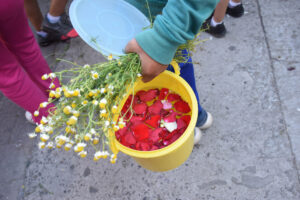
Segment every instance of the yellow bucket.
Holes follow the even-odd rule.
[[[175,73],[165,71],[149,82],[145,83],[140,79],[135,83],[134,91],[145,90],[157,88],[167,88],[175,92],[180,95],[182,99],[188,103],[192,111],[191,118],[189,125],[184,133],[175,142],[168,146],[161,149],[156,150],[152,151],[138,151],[127,147],[123,145],[116,139],[115,142],[117,149],[126,154],[130,156],[139,164],[143,167],[149,170],[158,172],[162,171],[166,171],[174,169],[178,167],[186,161],[191,153],[194,145],[194,131],[195,125],[197,120],[198,110],[197,100],[194,93],[192,89],[189,85],[184,79],[179,76],[179,71],[178,66],[173,66],[175,70]],[[122,108],[129,95],[132,94],[132,90],[122,101],[119,108]]]

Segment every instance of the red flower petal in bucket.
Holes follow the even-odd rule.
[[[127,131],[127,127],[123,127],[125,128],[120,129],[117,131],[115,133],[117,139],[120,140],[120,139]]]
[[[165,99],[165,98],[168,94],[169,93],[169,89],[165,88],[162,88],[160,91],[158,99],[161,100]]]
[[[143,123],[144,117],[138,116],[132,116],[130,120],[130,124],[131,122],[132,126],[135,126],[139,124]]]
[[[185,113],[187,113],[191,111],[190,107],[189,107],[188,103],[182,100],[180,101],[179,101],[174,104],[175,109],[180,112]]]
[[[149,151],[150,149],[150,145],[148,143],[144,142],[138,142],[136,145],[136,149],[138,150],[145,151]]]
[[[153,100],[158,94],[158,90],[156,89],[153,89],[149,90],[145,93],[140,93],[139,96],[140,100],[144,102],[147,102]]]
[[[181,119],[184,121],[186,121],[184,122],[188,125],[190,123],[191,117],[190,115],[185,115],[180,118]]]
[[[177,119],[177,128],[178,130],[183,128],[186,129],[187,127],[187,125],[185,121],[181,118],[179,119]]]
[[[158,129],[154,129],[154,130],[150,132],[149,137],[150,140],[154,142],[152,143],[157,143],[160,139],[160,133],[164,130],[161,128],[156,128]]]
[[[141,140],[145,139],[149,137],[150,128],[146,125],[144,124],[141,124],[137,125],[133,127],[132,126],[133,133],[136,139]]]
[[[157,146],[153,145],[151,149],[151,151],[159,149]]]
[[[129,131],[128,131],[126,135],[124,137],[125,143],[129,144],[130,145],[136,144],[136,140],[132,133]]]
[[[176,121],[176,112],[169,112],[171,113],[162,119],[166,122],[167,122],[167,123]]]
[[[151,126],[151,127],[156,128],[158,127],[160,123],[161,117],[160,115],[153,115],[155,116],[150,116],[152,117],[144,122],[146,123]]]
[[[163,107],[163,105],[160,100],[155,101],[149,108],[149,111],[150,113],[155,115],[159,114],[161,110]]]
[[[139,103],[141,104],[136,104],[133,106],[133,110],[134,110],[136,114],[142,114],[142,115],[146,113],[147,109],[147,104],[145,103]]]
[[[171,93],[173,94],[169,94],[167,98],[168,101],[170,102],[178,100],[181,100],[181,97],[177,94]]]

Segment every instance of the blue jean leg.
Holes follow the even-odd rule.
[[[196,87],[196,85],[194,73],[194,68],[193,66],[191,57],[189,57],[188,62],[184,63],[179,63],[180,69],[180,75],[191,87],[194,92],[197,99],[198,107],[198,117],[197,121],[196,126],[201,126],[206,122],[207,116],[207,112],[201,107],[198,93]],[[167,69],[168,70],[174,72],[173,67],[169,65]]]

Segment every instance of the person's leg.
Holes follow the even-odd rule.
[[[1,57],[0,64],[0,91],[9,99],[24,109],[30,112],[30,113],[34,113],[39,107],[40,103],[47,101],[47,97],[39,88],[29,77],[19,64],[15,57],[6,47],[1,41],[0,43],[0,53]],[[46,108],[39,111],[40,115],[37,117],[33,117],[33,120],[38,123],[42,116],[47,116],[48,114],[47,110],[55,105],[51,104]]]
[[[51,73],[52,72],[42,54],[31,30],[28,24],[24,10],[23,4],[21,4],[22,1],[17,0],[17,2],[23,6],[21,7],[16,6],[13,8],[7,10],[14,13],[9,15],[12,17],[6,19],[6,23],[1,23],[0,29],[2,37],[5,42],[8,49],[15,55],[18,60],[20,64],[27,73],[34,83],[43,91],[45,95],[48,95],[49,85],[51,84],[51,80],[49,79],[45,81],[41,80],[42,75]],[[58,79],[55,79],[54,83],[57,87],[60,85]]]
[[[229,0],[220,0],[220,1],[217,5],[214,12],[213,16],[213,20],[217,23],[222,23],[223,20],[225,16],[227,7],[228,5]]]
[[[198,92],[196,87],[196,83],[195,79],[193,63],[192,64],[192,59],[184,49],[183,54],[186,55],[187,61],[183,63],[179,63],[180,69],[180,75],[190,86],[194,92],[195,95],[197,100],[198,106],[198,117],[196,125],[198,127],[202,126],[206,122],[207,118],[207,112],[201,107]],[[174,72],[172,66],[168,66],[167,70]]]
[[[50,5],[49,14],[53,16],[59,17],[60,16],[64,13],[66,5],[68,1],[69,0],[52,0]]]
[[[24,0],[24,5],[27,16],[37,32],[41,31],[42,25],[43,17],[38,4],[37,0]]]
[[[205,32],[209,33],[214,36],[219,38],[224,37],[227,31],[223,22],[224,16],[225,18],[226,11],[228,4],[229,0],[220,0],[215,9],[213,14],[203,23],[202,27],[205,31]]]

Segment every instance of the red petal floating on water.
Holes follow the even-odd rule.
[[[178,139],[182,134],[183,133],[178,132],[172,136],[172,138],[168,141],[171,143],[172,143]]]
[[[130,145],[136,144],[136,140],[132,133],[129,131],[128,131],[124,137],[125,142]]]
[[[153,145],[151,149],[151,151],[159,149],[157,146]]]
[[[142,114],[142,115],[146,113],[147,109],[147,104],[145,103],[139,103],[141,104],[136,104],[133,106],[133,110],[134,110],[136,114]]]
[[[172,122],[176,121],[176,112],[170,112],[170,114],[164,117],[163,120],[166,122]]]
[[[158,129],[154,129],[154,130],[150,132],[149,137],[150,140],[154,142],[152,143],[157,143],[160,139],[160,133],[164,130],[161,128],[156,128]]]
[[[138,150],[145,151],[149,151],[150,149],[150,145],[148,143],[144,142],[137,142],[136,147]]]
[[[190,115],[185,115],[180,118],[181,119],[184,121],[186,121],[184,122],[188,125],[190,123],[191,117]]]
[[[171,93],[173,94],[169,94],[167,98],[168,101],[170,102],[178,100],[181,100],[181,97],[177,94]]]
[[[177,128],[178,130],[183,128],[186,129],[187,125],[185,121],[181,118],[180,118],[178,119],[177,120]]]
[[[125,128],[119,129],[119,130],[115,132],[115,134],[118,140],[120,140],[121,137],[125,135],[123,134],[126,134],[127,130],[127,127],[123,127]]]
[[[141,140],[145,139],[149,137],[150,128],[147,125],[143,124],[139,124],[137,125],[132,127],[133,133],[136,139]]]
[[[138,116],[132,116],[130,120],[130,124],[131,122],[132,126],[135,126],[139,124],[143,123],[144,117]]]
[[[149,151],[150,149],[150,145],[148,143],[144,142],[143,141],[140,145],[142,150],[145,151]]]
[[[190,107],[189,107],[188,103],[182,100],[180,101],[179,101],[174,104],[175,109],[180,112],[185,113],[187,113],[191,111]]]
[[[146,123],[153,127],[153,128],[157,128],[158,127],[160,123],[161,117],[160,115],[153,115],[155,116],[150,116],[152,117],[144,122]]]
[[[158,99],[161,100],[165,99],[165,98],[168,94],[169,93],[169,89],[165,88],[162,88],[160,91]]]
[[[155,101],[149,108],[149,111],[150,113],[155,115],[159,114],[161,110],[163,107],[163,105],[160,100]]]
[[[140,99],[141,94],[142,96],[146,94],[146,91],[144,90],[140,90],[134,95],[136,96]]]
[[[161,111],[161,115],[162,117],[166,117],[170,112],[166,110],[162,109]]]
[[[153,100],[158,94],[158,90],[156,89],[152,89],[150,90],[149,90],[145,93],[141,92],[140,94],[139,92],[139,97],[141,101],[146,102]]]
[[[169,131],[165,128],[163,128],[162,132],[159,133],[160,138],[165,138],[169,133]]]

